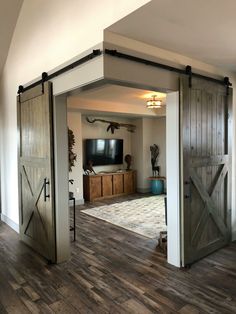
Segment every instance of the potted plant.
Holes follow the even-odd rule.
[[[77,156],[74,152],[73,150],[75,143],[75,138],[74,134],[72,130],[68,128],[68,160],[69,160],[68,164],[69,168],[69,172],[72,172],[72,167],[74,167]],[[72,199],[74,197],[73,192],[69,192],[69,199]],[[72,185],[74,181],[75,180],[71,179],[69,181]]]

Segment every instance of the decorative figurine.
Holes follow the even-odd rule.
[[[95,176],[96,174],[93,168],[93,161],[91,160],[89,160],[87,165],[83,167],[83,169],[86,175],[90,175],[88,174],[93,173]]]
[[[159,147],[155,144],[154,143],[151,147],[150,145],[151,157],[151,163],[152,167],[153,177],[155,177],[159,176],[160,168],[160,167],[155,164],[158,162],[159,151]]]
[[[126,155],[125,156],[125,162],[127,163],[127,167],[126,170],[129,171],[131,166],[132,158],[133,157],[129,154],[128,154]]]

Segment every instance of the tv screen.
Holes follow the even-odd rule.
[[[123,140],[121,139],[86,139],[85,142],[86,164],[87,162],[87,165],[90,160],[92,161],[94,166],[103,165],[122,164],[123,162]]]

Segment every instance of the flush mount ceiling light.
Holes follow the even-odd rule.
[[[146,106],[148,106],[146,107],[150,109],[157,108],[161,108],[162,101],[155,98],[158,96],[154,95],[153,95],[151,99],[147,101]]]

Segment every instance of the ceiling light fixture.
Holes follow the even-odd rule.
[[[156,108],[161,108],[162,101],[155,98],[158,96],[154,95],[153,95],[151,99],[147,101],[147,105],[146,103],[147,108],[151,109]]]

